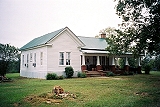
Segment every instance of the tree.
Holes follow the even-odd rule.
[[[156,69],[160,71],[160,55],[157,55],[155,59],[155,65]]]
[[[111,53],[109,54],[114,54],[119,55],[124,54],[128,52],[131,52],[136,54],[138,52],[135,52],[135,45],[133,44],[133,40],[130,36],[134,34],[132,29],[130,29],[127,31],[123,31],[115,29],[114,31],[115,33],[110,35],[110,36],[106,38],[106,40],[109,45],[106,49]]]
[[[4,77],[8,69],[9,63],[12,61],[18,61],[18,57],[19,53],[18,49],[13,46],[12,46],[8,44],[1,44],[0,42],[0,76],[3,76]]]
[[[147,55],[142,61],[142,69],[146,72],[144,73],[149,74],[150,70],[154,68],[154,59]]]
[[[122,31],[116,31],[118,32],[118,36],[117,36],[113,39],[120,42],[116,44],[114,44],[118,46],[114,46],[112,50],[114,50],[114,52],[118,52],[121,50],[125,51],[123,52],[131,51],[135,54],[140,54],[144,52],[143,50],[147,50],[149,52],[147,53],[156,54],[154,53],[159,54],[160,52],[160,0],[115,0],[117,3],[116,7],[117,15],[121,18],[123,19],[121,26],[121,29],[123,29],[123,33]],[[121,43],[120,46],[119,48],[119,43]]]

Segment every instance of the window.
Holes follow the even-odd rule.
[[[59,55],[60,55],[59,58],[59,65],[70,65],[71,62],[70,55],[72,53],[68,52],[60,52]]]
[[[22,55],[22,65],[24,65],[24,55]]]
[[[27,54],[27,65],[29,61],[29,54]]]
[[[30,62],[32,62],[32,53],[30,53]]]
[[[36,64],[36,53],[34,53],[34,61]]]
[[[70,52],[66,52],[66,65],[70,65]]]
[[[43,62],[43,52],[41,52],[40,55],[40,63],[42,66]]]
[[[64,52],[60,52],[59,65],[64,65]]]
[[[36,53],[34,53],[34,61],[33,66],[36,67]]]

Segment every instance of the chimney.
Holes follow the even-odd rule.
[[[100,34],[101,39],[102,38],[106,38],[106,32],[105,34],[104,32]]]

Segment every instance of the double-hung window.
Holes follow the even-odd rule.
[[[40,63],[42,66],[43,62],[43,52],[41,52],[40,55]]]
[[[29,54],[27,54],[27,65],[29,61]]]
[[[22,65],[24,65],[24,55],[22,55]]]
[[[30,62],[32,62],[32,53],[30,53]]]
[[[64,52],[60,52],[59,63],[59,65],[64,65]]]
[[[36,53],[34,53],[34,61],[33,66],[36,67]]]
[[[66,65],[70,65],[70,52],[66,52]]]
[[[36,53],[34,53],[34,61],[36,64]]]
[[[71,61],[70,56],[71,52],[59,52],[59,65],[70,65]]]

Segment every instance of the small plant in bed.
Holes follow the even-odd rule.
[[[110,77],[108,76],[114,76],[116,75],[112,72],[107,72],[106,75],[106,76]]]
[[[80,78],[86,78],[86,74],[82,72],[78,72],[77,77]]]
[[[61,76],[57,76],[57,74],[53,73],[48,73],[46,77],[47,80],[60,80],[64,79],[63,75]]]

